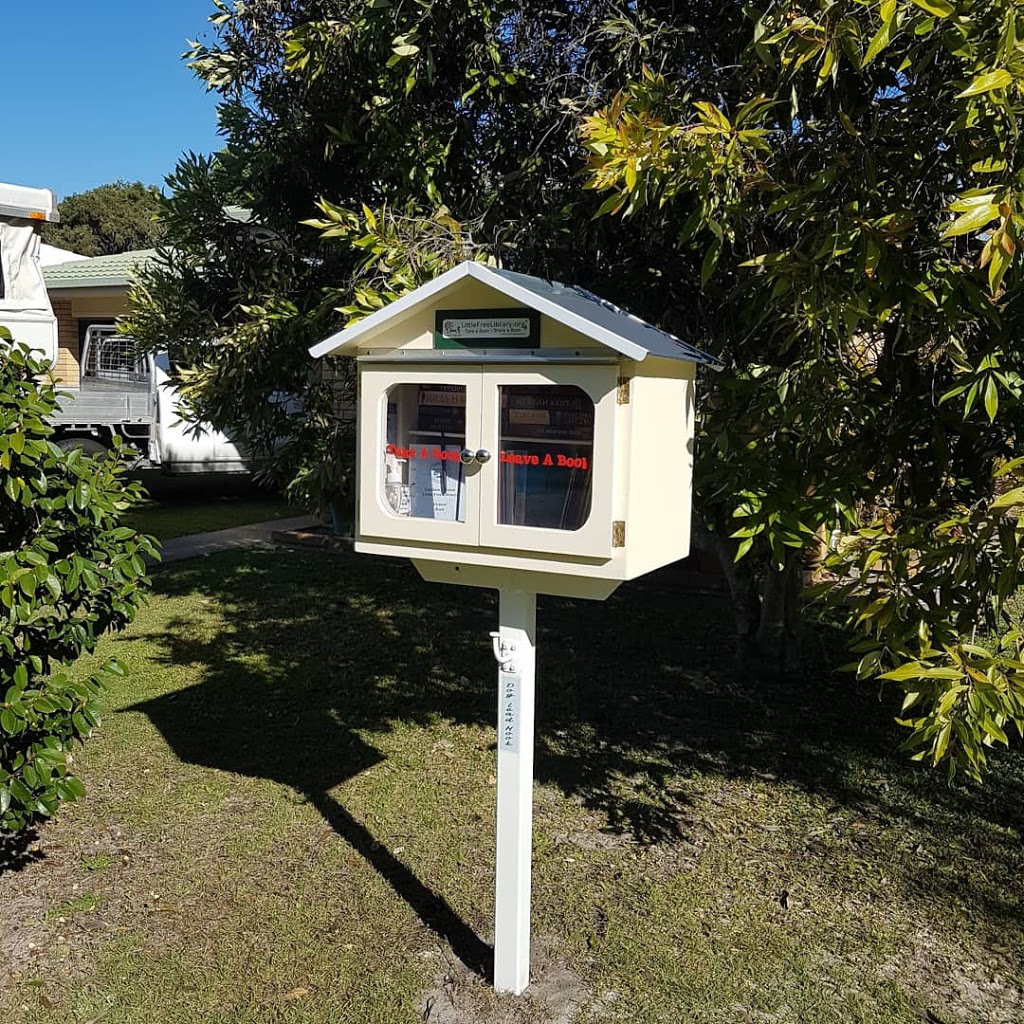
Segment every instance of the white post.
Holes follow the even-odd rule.
[[[492,635],[498,661],[497,786],[497,814],[494,990],[519,994],[529,985],[533,759],[534,739],[536,594],[502,589],[499,598],[499,633]]]

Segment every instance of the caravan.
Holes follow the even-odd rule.
[[[41,353],[51,364],[57,356],[57,327],[43,277],[40,255],[42,223],[59,221],[55,195],[51,190],[4,184],[0,184],[0,325],[8,327],[16,339]]]
[[[96,454],[111,448],[115,437],[137,453],[136,468],[157,469],[168,475],[249,472],[243,452],[222,433],[202,424],[198,429],[182,420],[177,395],[170,383],[167,353],[137,354],[132,338],[118,333],[116,319],[123,313],[133,270],[155,253],[148,251],[65,261],[45,268],[41,265],[41,224],[59,220],[55,195],[49,190],[0,183],[0,326],[8,327],[15,340],[41,353],[64,396],[53,419],[55,443],[64,448],[79,447]]]

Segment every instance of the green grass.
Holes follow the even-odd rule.
[[[78,913],[86,913],[94,911],[100,906],[100,899],[93,892],[82,892],[69,899],[66,903],[52,908],[48,914],[50,920],[63,918]]]
[[[41,833],[44,858],[0,878],[0,904],[27,907],[17,920],[36,937],[0,984],[0,1019],[6,1022],[395,1024],[422,1020],[422,995],[452,977],[459,1023],[554,1020],[537,1000],[497,999],[476,975],[452,970],[456,954],[472,965],[485,964],[492,916],[495,672],[487,636],[497,616],[493,593],[426,586],[403,562],[291,552],[229,552],[160,572],[152,599],[128,634],[105,639],[98,656],[118,655],[129,673],[102,728],[77,761],[89,794]],[[957,789],[894,754],[893,706],[826,668],[836,637],[811,630],[811,671],[801,685],[762,685],[729,673],[728,607],[713,598],[681,596],[670,571],[624,587],[605,604],[540,599],[533,918],[539,976],[560,967],[577,977],[585,998],[567,1020],[709,1024],[916,1024],[927,1015],[950,1024],[1008,1024],[1019,1020],[1024,969],[1021,755],[1003,755],[986,789]]]
[[[285,500],[253,489],[229,488],[226,493],[218,493],[217,487],[206,485],[199,488],[170,492],[158,492],[123,518],[125,524],[163,540],[194,534],[210,532],[254,523],[304,515],[303,511],[290,506]]]

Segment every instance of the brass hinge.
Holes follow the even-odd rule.
[[[617,404],[622,405],[629,404],[630,398],[630,378],[626,377],[619,377],[617,380]]]
[[[621,548],[625,546],[625,533],[626,525],[625,521],[613,521],[612,526],[612,548]]]

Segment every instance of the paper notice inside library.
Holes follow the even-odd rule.
[[[454,453],[454,458],[417,458],[409,462],[409,486],[411,501],[411,513],[413,517],[445,521],[465,521],[463,467],[458,459],[459,445],[447,445],[442,448],[431,446],[431,454]]]

